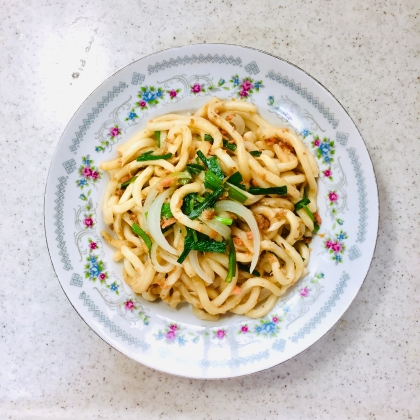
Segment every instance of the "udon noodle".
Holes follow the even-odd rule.
[[[216,320],[228,311],[254,318],[265,316],[285,292],[306,274],[310,255],[309,242],[319,227],[320,219],[317,210],[317,185],[318,169],[315,159],[295,133],[288,129],[275,127],[260,117],[255,106],[240,100],[225,101],[214,98],[193,114],[168,114],[150,120],[144,129],[118,147],[119,157],[101,164],[100,169],[108,171],[110,179],[102,201],[103,218],[110,230],[101,232],[104,239],[115,248],[114,260],[123,262],[123,278],[133,291],[149,301],[160,299],[174,308],[187,301],[196,317],[207,320]]]

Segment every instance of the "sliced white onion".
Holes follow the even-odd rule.
[[[168,196],[174,192],[174,188],[170,188],[165,191],[156,197],[150,208],[148,215],[147,222],[150,234],[155,242],[163,249],[172,254],[178,255],[177,250],[170,245],[163,234],[161,230],[160,222],[161,216],[161,212],[162,206],[165,200]]]
[[[156,271],[161,272],[167,273],[171,271],[174,268],[174,264],[169,263],[165,265],[161,265],[158,261],[157,258],[157,250],[159,245],[155,242],[154,242],[152,246],[150,256],[151,256],[151,260],[153,267]]]
[[[177,258],[173,256],[174,255],[168,253],[163,250],[162,249],[161,255],[160,255],[162,259],[167,261],[175,266],[183,267],[181,266],[183,265],[177,262]]]
[[[208,276],[200,265],[198,259],[198,252],[193,250],[188,255],[189,259],[194,270],[199,277],[203,279],[206,283],[211,284],[212,282],[211,278],[208,277]]]
[[[212,229],[214,230],[227,240],[231,236],[231,232],[230,228],[219,221],[215,219],[213,219],[209,221],[205,220],[200,217],[199,216],[199,220],[200,220]]]
[[[228,112],[225,112],[220,115],[221,117],[226,119],[226,117],[230,115],[232,117],[228,122],[234,125],[235,128],[237,132],[241,135],[244,133],[245,129],[245,124],[243,119],[237,114],[231,111],[226,111]]]
[[[149,191],[143,206],[142,221],[142,228],[149,234],[149,230],[146,215],[150,210],[152,204],[158,193],[158,189],[161,185],[168,177],[176,179],[186,178],[191,179],[191,175],[187,172],[177,172],[169,175],[158,182],[154,185],[152,187]]]
[[[251,230],[253,237],[253,244],[254,254],[251,263],[250,272],[252,273],[256,266],[259,258],[260,250],[260,234],[257,223],[251,211],[243,205],[237,202],[228,200],[224,200],[216,203],[215,208],[216,212],[221,211],[228,211],[234,213],[239,216],[243,218],[248,224]]]
[[[164,150],[165,150],[166,143],[167,133],[166,131],[161,131],[160,134],[160,147],[159,149],[163,151]]]

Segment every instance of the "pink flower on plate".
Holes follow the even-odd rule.
[[[318,139],[314,141],[314,146],[316,146],[316,147],[320,145],[320,140]]]
[[[307,297],[309,294],[309,289],[306,287],[302,288],[300,291],[300,295],[303,297]]]
[[[277,323],[278,323],[279,319],[278,321],[278,317],[273,317],[272,320],[272,322]]]
[[[166,333],[166,337],[167,339],[172,341],[175,340],[176,336],[175,331],[174,331],[171,330]]]
[[[141,101],[138,103],[141,108],[145,108],[147,104],[145,101]]]
[[[323,171],[323,172],[326,177],[330,177],[332,175],[332,171],[328,169],[326,170]]]
[[[334,242],[336,243],[333,243],[331,247],[333,251],[337,253],[341,251],[342,249],[342,245],[338,242]]]
[[[176,90],[172,89],[169,93],[170,97],[173,98],[177,97],[177,93]]]
[[[89,245],[90,249],[91,249],[93,250],[97,248],[97,243],[95,242],[91,242]]]
[[[133,310],[135,305],[134,304],[132,300],[127,300],[129,301],[126,301],[125,305],[125,309],[128,310],[132,311]]]
[[[217,331],[216,334],[217,338],[220,340],[222,340],[225,336],[226,334],[224,330],[222,329],[221,329]]]
[[[191,87],[191,91],[194,93],[200,93],[202,89],[201,85],[197,83],[196,83]]]
[[[252,83],[248,81],[244,81],[242,84],[242,89],[246,91],[248,91],[253,87]]]
[[[333,245],[333,242],[330,240],[328,240],[325,244],[325,245],[327,249],[331,249]]]
[[[329,198],[331,202],[335,202],[337,201],[339,197],[338,194],[334,192],[330,192],[329,194]]]
[[[91,177],[92,175],[92,171],[90,167],[84,167],[82,171],[82,175],[85,177]]]
[[[242,97],[248,97],[248,92],[244,90],[241,90],[240,95]]]
[[[86,217],[84,220],[84,225],[87,227],[92,227],[93,225],[93,219],[90,217]]]
[[[241,332],[243,333],[247,333],[249,330],[248,326],[246,325],[245,325],[241,327]]]
[[[113,138],[114,137],[118,136],[121,132],[121,130],[117,127],[113,127],[111,128],[110,129],[110,134]]]
[[[91,175],[93,179],[97,179],[99,174],[97,171],[92,172],[92,175]]]
[[[176,324],[171,324],[169,328],[170,328],[171,331],[176,331],[178,328]]]
[[[106,278],[106,274],[105,273],[101,273],[99,276],[99,277],[101,280],[105,280]]]

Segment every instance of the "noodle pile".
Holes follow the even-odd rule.
[[[113,233],[101,232],[105,240],[115,248],[114,261],[123,261],[123,278],[133,291],[150,302],[159,298],[174,308],[182,302],[189,302],[196,317],[207,320],[216,320],[228,311],[254,318],[265,316],[286,291],[307,273],[310,251],[308,244],[320,223],[316,201],[318,168],[314,158],[297,136],[286,128],[276,128],[261,118],[254,105],[238,100],[225,101],[214,98],[192,115],[167,114],[149,121],[144,129],[118,148],[119,157],[100,165],[100,169],[108,171],[110,178],[102,202],[103,219]]]

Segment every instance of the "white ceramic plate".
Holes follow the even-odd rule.
[[[238,46],[203,44],[171,49],[144,58],[125,67],[100,85],[84,102],[70,121],[56,149],[47,181],[45,204],[45,221],[48,246],[54,267],[64,291],[79,314],[96,333],[116,349],[147,366],[176,375],[200,378],[221,378],[248,374],[268,368],[287,360],[309,347],[332,327],[352,302],[366,276],[376,243],[378,220],[378,198],[374,171],[365,145],[354,123],[335,98],[313,78],[288,62],[259,51]],[[108,177],[97,169],[99,162],[116,156],[115,145],[124,142],[143,127],[148,119],[165,113],[196,110],[212,96],[242,98],[257,105],[261,115],[272,123],[294,128],[315,155],[321,170],[318,201],[323,222],[318,236],[311,244],[310,273],[282,298],[270,314],[262,319],[252,320],[236,315],[223,318],[217,323],[197,320],[187,305],[175,310],[162,303],[149,303],[134,295],[122,280],[122,264],[113,262],[112,251],[98,234],[104,227],[100,210],[101,197]]]

